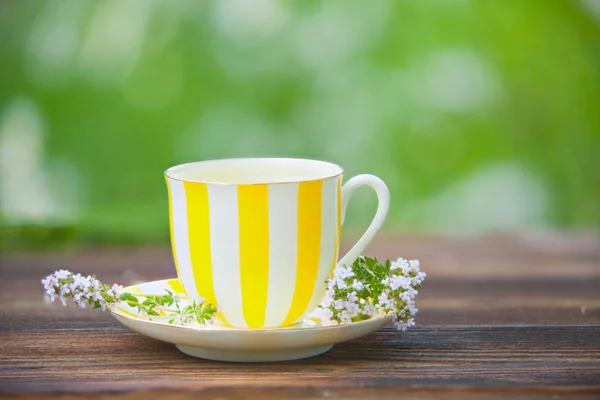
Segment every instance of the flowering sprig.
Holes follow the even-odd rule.
[[[326,281],[327,287],[326,295],[313,315],[321,320],[324,325],[333,325],[354,322],[369,319],[378,315],[391,315],[394,323],[399,330],[405,330],[409,327],[414,325],[414,316],[418,311],[415,305],[414,300],[426,276],[419,268],[419,262],[415,260],[410,261],[400,258],[392,262],[388,260],[382,265],[376,258],[360,257],[349,267],[341,266],[335,269],[333,276]]]
[[[414,300],[426,276],[419,268],[419,262],[415,260],[410,261],[400,258],[392,262],[388,260],[382,264],[377,259],[360,256],[350,267],[342,266],[336,268],[332,276],[326,281],[327,289],[325,297],[317,308],[309,317],[319,318],[322,325],[332,325],[343,324],[365,320],[382,315],[390,315],[398,330],[404,330],[414,325],[414,317],[417,311]],[[183,306],[177,294],[165,289],[166,295],[147,294],[122,292],[123,287],[119,285],[110,286],[102,283],[93,275],[85,277],[66,270],[60,270],[42,280],[46,292],[53,302],[57,298],[65,305],[70,298],[82,308],[89,304],[93,309],[100,308],[104,310],[109,306],[125,303],[147,317],[167,317],[169,322],[183,325],[194,321],[201,324],[213,324],[218,310],[216,305],[193,301]]]
[[[101,283],[94,275],[85,277],[79,274],[75,274],[67,270],[58,270],[41,281],[49,297],[53,302],[57,297],[66,307],[66,302],[69,298],[84,309],[86,305],[90,305],[92,309],[101,308],[105,310],[107,305],[117,303],[121,294],[122,286],[116,284],[112,286]]]
[[[140,314],[150,318],[154,316],[165,316],[170,318],[169,323],[185,324],[195,321],[201,324],[212,323],[218,311],[214,305],[205,303],[205,301],[195,302],[185,306],[181,306],[179,297],[167,289],[165,295],[139,294],[134,295],[127,292],[121,293],[123,288],[119,285],[110,286],[102,283],[93,275],[85,277],[66,270],[59,270],[42,280],[46,293],[53,302],[57,297],[63,305],[67,305],[67,300],[72,300],[82,308],[89,304],[93,310],[99,308],[104,310],[111,305],[117,305],[122,302],[138,310]]]

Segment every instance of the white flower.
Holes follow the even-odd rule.
[[[395,263],[392,263],[393,268],[394,270],[401,269],[403,274],[408,275],[409,275],[410,269],[411,269],[410,265],[408,261],[402,258],[398,258]]]
[[[115,284],[111,287],[112,292],[114,293],[114,297],[117,298],[120,296],[120,293],[123,287],[119,285]],[[176,296],[177,295],[174,295],[174,299]]]
[[[363,306],[363,310],[362,314],[367,315],[372,317],[376,315],[376,309],[370,304],[368,303]]]
[[[427,275],[423,272],[418,272],[416,276],[413,279],[414,284],[416,285],[421,284],[424,280],[426,276]]]
[[[339,279],[343,279],[350,278],[354,277],[354,273],[351,268],[346,268],[348,267],[341,266],[334,271],[334,277]]]
[[[333,301],[333,300],[330,296],[326,296],[322,301],[320,305],[320,307],[325,308],[329,308],[331,305]]]
[[[341,278],[345,271],[345,267],[343,266],[336,268],[334,271],[333,277],[336,281]]]
[[[346,302],[345,306],[345,310],[353,316],[358,315],[358,313],[360,310],[360,309],[359,305],[353,302]]]
[[[407,303],[411,301],[413,297],[412,293],[407,291],[407,292],[402,293],[400,294],[400,298],[403,302]]]
[[[179,325],[183,325],[187,324],[192,321],[192,316],[188,314],[179,314],[175,313],[171,315],[169,315],[173,318],[173,323]]]
[[[61,279],[65,279],[69,276],[70,272],[66,270],[60,270],[55,272],[54,277],[59,280]]]
[[[351,322],[351,317],[349,312],[345,310],[340,313],[340,318],[342,323],[347,323]]]
[[[335,309],[340,310],[346,309],[345,308],[345,302],[342,300],[336,300],[333,302],[334,304]]]
[[[94,291],[91,296],[93,301],[97,301],[102,300],[102,296],[100,292],[98,291]]]
[[[414,326],[414,320],[415,319],[411,318],[406,321],[407,322],[399,321],[396,324],[397,329],[403,331],[405,331],[408,327],[413,326]]]
[[[333,312],[328,308],[326,309],[322,309],[322,316],[328,320],[332,318],[330,317],[333,317]]]
[[[378,297],[379,303],[385,303],[388,299],[388,295],[385,291]]]
[[[412,304],[410,305],[409,306],[409,312],[413,315],[415,315],[418,311],[418,309]]]
[[[73,276],[73,285],[77,287],[80,286],[81,281],[84,279],[79,273]]]
[[[358,301],[358,298],[356,292],[352,292],[348,294],[348,301],[350,302],[354,302]]]
[[[401,285],[402,279],[404,277],[402,277],[395,276],[391,278],[386,286],[390,288],[393,291],[397,290]]]
[[[355,278],[352,284],[352,288],[357,291],[363,290],[364,286],[361,282],[356,279]]]
[[[409,267],[409,265],[408,261],[402,258],[398,258],[396,261],[391,263],[391,270],[395,270],[400,269],[404,270]]]
[[[46,288],[46,291],[53,290],[53,276],[49,276],[45,279],[41,279],[43,280],[41,281],[44,287],[45,290]]]
[[[316,318],[320,320],[321,325],[326,326],[332,325],[334,324],[332,320],[331,319],[334,315],[332,311],[328,308],[323,308],[319,307],[313,311],[309,316],[309,318]]]

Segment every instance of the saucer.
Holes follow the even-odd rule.
[[[175,344],[180,351],[191,356],[213,360],[235,362],[264,362],[292,360],[306,358],[322,354],[330,350],[335,344],[365,336],[390,322],[390,317],[384,316],[376,317],[369,320],[333,326],[321,326],[317,320],[309,319],[295,325],[287,327],[252,329],[235,328],[224,324],[206,325],[195,323],[184,325],[169,324],[167,316],[149,317],[138,314],[137,309],[122,303],[119,307],[113,306],[108,309],[118,321],[129,328],[139,333],[158,340]],[[166,289],[178,294],[183,303],[187,297],[177,279],[154,281],[126,287],[122,291],[134,294],[164,294]]]

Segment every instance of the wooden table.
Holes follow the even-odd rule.
[[[237,364],[207,361],[182,355],[174,346],[133,333],[115,321],[108,313],[45,303],[40,279],[58,268],[66,268],[84,273],[96,273],[102,281],[125,284],[173,276],[174,270],[169,249],[91,249],[63,254],[29,254],[1,255],[0,282],[0,398],[69,396],[66,398],[125,398],[130,399],[177,398],[354,398],[397,398],[404,395],[414,398],[504,398],[511,395],[523,398],[551,396],[600,399],[600,238],[591,236],[540,235],[536,236],[440,237],[382,237],[366,253],[383,258],[398,257],[419,258],[428,276],[417,302],[419,310],[416,327],[402,334],[387,327],[365,338],[338,345],[326,355],[299,361],[264,364]]]

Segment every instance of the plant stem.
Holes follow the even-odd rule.
[[[131,300],[127,300],[126,302],[129,306],[133,307],[137,307],[141,306],[141,303],[132,301]],[[157,305],[153,308],[172,312],[175,310],[163,306]]]
[[[362,266],[362,268],[368,272],[370,275],[371,273],[371,276],[375,277],[375,274],[368,268],[366,266]]]
[[[167,297],[164,295],[148,294],[142,293],[129,293],[137,297],[152,298],[154,298]],[[187,299],[187,296],[183,294],[179,294],[175,293],[174,295],[177,295],[178,298],[183,299]]]

